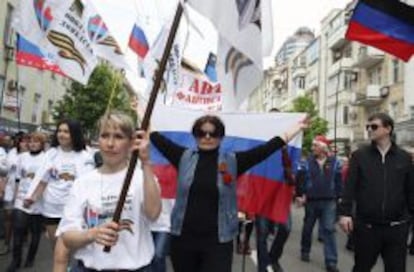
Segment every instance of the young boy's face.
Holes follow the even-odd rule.
[[[111,125],[105,125],[101,130],[99,136],[99,148],[101,152],[104,163],[110,166],[118,166],[127,162],[129,155],[132,142],[130,138],[117,126]]]

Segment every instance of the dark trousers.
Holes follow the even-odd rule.
[[[406,272],[406,257],[408,229],[409,224],[405,223],[394,226],[376,226],[360,223],[356,223],[354,231],[355,261],[353,272],[369,272],[375,264],[379,255],[382,257],[384,264],[384,272]]]
[[[267,219],[262,217],[256,217],[255,223],[256,227],[256,243],[258,259],[258,271],[263,272],[267,271],[268,266],[273,263],[278,262],[283,252],[284,246],[289,236],[290,232],[291,219],[289,215],[288,223],[284,224],[278,224],[274,223]],[[277,230],[273,242],[272,241],[269,251],[267,241],[270,234],[274,232],[277,227]]]
[[[411,242],[409,244],[410,253],[413,252],[414,252],[414,218],[411,222]]]
[[[170,243],[170,235],[168,232],[152,231],[152,233],[154,244],[154,250],[155,250],[153,259],[150,266],[151,268],[151,272],[166,272],[167,270],[166,260],[168,253],[169,255]]]
[[[222,243],[213,243],[215,242],[201,243],[184,241],[178,236],[172,236],[171,245],[171,250],[170,254],[174,272],[231,272],[233,249],[233,241]]]
[[[31,239],[29,247],[27,256],[26,263],[32,263],[34,260],[37,252],[42,230],[42,217],[39,215],[34,215],[28,214],[20,210],[16,209],[13,212],[13,262],[20,267],[22,255],[22,251],[25,235],[29,229],[31,235]]]

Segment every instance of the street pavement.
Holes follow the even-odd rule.
[[[287,272],[298,272],[302,271],[317,272],[325,271],[324,266],[323,249],[322,244],[316,240],[316,235],[312,246],[311,259],[311,263],[304,263],[299,259],[300,245],[300,238],[303,215],[303,209],[292,208],[293,220],[293,228],[290,236],[285,248],[281,263]],[[45,272],[52,271],[52,255],[50,245],[46,239],[42,239],[38,255],[36,261],[35,267],[31,269],[23,269],[20,271],[35,272]],[[353,264],[353,260],[352,253],[345,249],[346,236],[340,231],[338,231],[337,238],[339,257],[339,261],[338,266],[341,272],[350,272]],[[244,266],[242,256],[235,254],[233,264],[233,272],[250,272],[257,271],[256,266],[256,253],[254,243],[254,236],[251,240],[253,249],[251,256],[247,256],[244,261]],[[4,272],[10,261],[10,253],[9,255],[0,257],[0,272]],[[407,256],[407,271],[414,271],[414,256]],[[373,272],[378,272],[383,271],[381,258],[373,270]],[[173,271],[169,262],[168,272]],[[316,227],[314,233],[316,234]]]

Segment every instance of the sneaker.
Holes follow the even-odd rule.
[[[310,259],[309,254],[303,253],[301,255],[301,260],[304,262],[310,262]]]
[[[326,269],[327,272],[339,272],[339,269],[334,265],[330,266],[327,266]]]
[[[274,264],[273,262],[271,266],[273,271],[274,272],[284,272],[284,271],[279,262],[277,260]]]
[[[13,272],[17,271],[20,266],[20,264],[13,260],[9,266],[8,267],[6,271],[9,272]]]
[[[34,263],[34,261],[32,260],[27,260],[24,265],[24,268],[29,268],[33,267]]]

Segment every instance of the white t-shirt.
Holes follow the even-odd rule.
[[[41,212],[45,217],[58,218],[62,217],[64,206],[66,203],[69,193],[74,181],[80,176],[94,169],[94,165],[93,160],[88,152],[84,151],[77,152],[73,151],[64,151],[59,147],[48,150],[45,162],[42,168],[36,173],[37,179],[47,183],[46,188],[42,196],[41,207]],[[34,184],[39,183],[34,180]],[[31,192],[30,188],[27,192]]]
[[[30,208],[23,208],[23,202],[32,182],[37,171],[43,166],[45,158],[45,154],[42,150],[39,154],[33,155],[28,152],[26,152],[20,155],[17,163],[16,178],[20,180],[17,186],[18,186],[14,206],[15,208],[23,211],[30,214],[40,214],[40,203],[41,202],[37,201],[30,206]]]
[[[162,232],[170,232],[171,220],[171,214],[175,203],[175,199],[162,199],[162,209],[160,214],[157,220],[152,223],[151,224],[151,231]]]
[[[6,176],[8,172],[7,159],[7,153],[4,148],[0,147],[0,178]]]
[[[15,185],[16,174],[17,162],[19,157],[19,153],[18,153],[16,148],[12,148],[9,152],[7,156],[7,163],[8,167],[7,182],[5,189],[5,193],[4,198],[5,201],[10,202],[14,200],[15,196],[15,189],[16,183]]]
[[[98,270],[109,269],[118,269],[135,270],[149,264],[154,254],[154,248],[150,230],[149,221],[142,212],[143,199],[143,174],[141,169],[137,166],[132,180],[121,218],[121,229],[118,241],[116,245],[112,247],[110,253],[103,252],[103,246],[96,243],[92,243],[76,251],[74,255],[76,259],[82,260],[86,267]],[[69,230],[86,230],[111,220],[116,206],[126,173],[126,168],[114,174],[102,174],[97,170],[92,171],[75,181],[61,221],[58,227],[56,235],[59,236]]]

